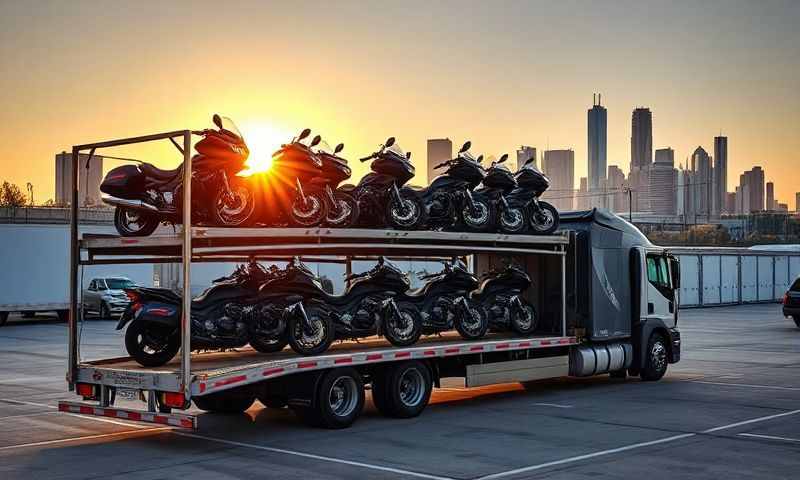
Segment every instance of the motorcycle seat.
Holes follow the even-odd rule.
[[[160,169],[151,164],[147,163],[142,163],[139,168],[145,175],[145,176],[153,179],[165,181],[171,180],[181,174],[183,169],[181,165],[175,169],[171,170],[166,170]]]

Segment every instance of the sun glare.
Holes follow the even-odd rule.
[[[239,126],[245,141],[250,151],[249,157],[246,163],[246,169],[239,175],[246,176],[266,172],[270,170],[272,163],[272,154],[279,149],[281,145],[290,141],[292,137],[291,133],[270,124],[264,123],[253,123],[251,124],[244,124]]]

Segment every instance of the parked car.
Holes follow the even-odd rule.
[[[800,276],[794,280],[794,281],[787,292],[785,294],[783,300],[783,314],[787,317],[792,317],[792,318],[799,329],[800,327]]]
[[[131,302],[123,289],[138,286],[131,280],[124,277],[102,277],[92,279],[88,286],[83,292],[83,298],[82,302],[85,316],[90,315],[94,315],[106,319],[121,316],[129,304]]]

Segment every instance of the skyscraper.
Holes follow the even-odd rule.
[[[657,214],[664,215],[676,215],[676,192],[677,173],[674,167],[674,152],[671,148],[657,149],[655,155],[655,161],[650,170],[650,185],[649,189],[650,195],[650,211]]]
[[[759,212],[764,210],[765,185],[764,182],[764,171],[759,165],[749,171],[745,171],[740,175],[739,186],[736,191],[737,195],[736,200],[736,213],[747,214],[754,212]]]
[[[587,118],[588,132],[588,182],[587,189],[591,192],[599,190],[604,183],[606,178],[607,164],[607,109],[601,106],[600,97],[599,93],[593,99],[593,107],[588,110]]]
[[[452,141],[448,138],[442,139],[429,139],[427,142],[427,182],[430,183],[440,172],[434,170],[434,166],[448,160],[452,159]]]
[[[79,157],[78,173],[79,179],[79,206],[102,206],[100,187],[103,176],[103,156],[93,155],[87,170],[86,165],[89,156],[82,153]],[[55,155],[55,204],[60,205],[67,205],[71,203],[72,187],[72,153],[63,152]]]
[[[572,210],[574,207],[573,203],[574,197],[574,151],[570,149],[564,150],[548,150],[544,152],[544,156],[542,168],[544,173],[548,176],[551,182],[549,190],[544,194],[558,210]]]
[[[774,182],[766,182],[766,210],[773,211],[777,210],[777,204],[775,200],[774,193]]]
[[[627,185],[624,173],[617,165],[608,165],[607,184],[607,188],[609,192],[613,192],[608,198],[608,208],[617,213],[625,211],[628,209],[627,200],[628,202],[628,195],[623,191],[627,186]]]
[[[723,213],[733,213],[727,211],[726,201],[727,185],[727,137],[723,136],[718,136],[714,138],[714,165],[713,169],[714,177],[713,181],[714,191],[712,210],[716,215]]]
[[[652,114],[649,108],[640,107],[635,109],[632,114],[631,141],[631,157],[629,183],[634,191],[633,196],[633,211],[649,211],[649,174],[653,159],[652,138]]]
[[[519,147],[516,153],[517,155],[517,170],[523,166],[529,159],[533,159],[533,165],[537,167],[536,158],[537,150],[535,149],[537,148],[523,145]]]
[[[713,178],[712,161],[706,151],[699,145],[691,156],[691,169],[694,175],[694,196],[695,208],[698,215],[703,217],[707,220],[710,219],[712,203]]]

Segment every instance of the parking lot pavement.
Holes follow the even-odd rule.
[[[408,420],[383,419],[369,404],[363,417],[351,428],[340,432],[307,428],[287,410],[264,409],[259,403],[242,416],[201,415],[196,433],[98,418],[89,418],[53,412],[57,399],[75,399],[64,390],[66,328],[59,323],[10,322],[0,333],[0,478],[79,478],[108,477],[130,479],[183,478],[366,478],[491,479],[605,477],[622,478],[794,478],[800,470],[800,330],[780,315],[780,305],[753,305],[681,311],[683,357],[661,382],[622,381],[603,376],[586,379],[555,379],[522,386],[515,384],[466,389],[451,380],[433,394],[432,403],[420,417]],[[89,321],[82,328],[82,353],[87,359],[122,354],[122,336],[111,321]]]

